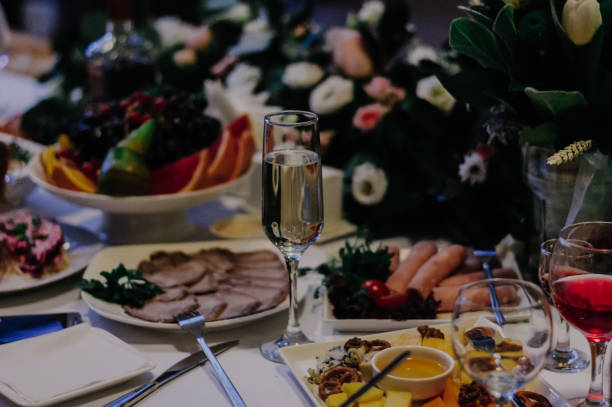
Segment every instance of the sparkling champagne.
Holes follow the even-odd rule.
[[[263,167],[263,224],[266,235],[282,252],[288,253],[302,252],[312,244],[321,233],[323,226],[323,206],[321,178],[321,164],[320,157],[316,152],[298,149],[274,151],[265,156]]]

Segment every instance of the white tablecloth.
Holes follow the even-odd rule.
[[[73,288],[81,275],[77,275],[60,282],[27,292],[0,297],[0,315],[69,311],[78,311],[94,326],[105,329],[146,354],[156,361],[158,367],[153,371],[122,384],[63,403],[62,406],[100,406],[148,381],[184,356],[199,349],[192,336],[180,332],[171,333],[139,328],[104,319],[88,309],[79,296],[79,291]],[[220,361],[248,406],[253,407],[288,406],[311,406],[309,399],[302,391],[287,367],[267,361],[259,354],[259,344],[280,337],[287,323],[287,311],[232,330],[207,333],[207,341],[212,344],[232,339],[240,339],[240,344],[220,356]],[[205,365],[190,372],[164,386],[137,405],[144,407],[166,407],[171,406],[192,407],[218,407],[230,405],[209,366]],[[93,210],[83,209],[66,203],[38,189],[27,200],[28,205],[43,214],[97,231],[100,225],[100,212]],[[321,321],[321,301],[314,299],[311,290],[300,308],[300,320],[306,333],[315,341],[354,336],[349,334],[341,335]],[[580,373],[572,374],[557,374],[545,371],[540,374],[562,394],[569,398],[587,394],[589,369]],[[206,228],[212,221],[233,213],[233,209],[224,207],[218,200],[190,210],[190,215],[199,226],[196,233],[190,240],[214,238]],[[573,343],[583,350],[587,349],[586,340],[576,332],[572,332]],[[321,246],[331,254],[335,253],[342,241],[335,241]],[[406,246],[409,242],[405,239],[394,239],[393,243]],[[0,396],[0,407],[14,405]],[[610,370],[608,361],[606,371]],[[58,366],[58,375],[62,368]]]

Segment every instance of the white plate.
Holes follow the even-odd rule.
[[[85,268],[89,262],[99,251],[103,249],[103,245],[99,238],[93,233],[84,229],[75,226],[64,224],[60,224],[64,234],[64,238],[67,249],[65,252],[70,262],[69,267],[56,273],[44,276],[38,279],[34,279],[13,274],[5,275],[0,282],[0,294],[16,292],[31,289],[49,284],[65,278],[79,272]]]
[[[111,247],[100,252],[90,263],[82,277],[87,279],[98,278],[101,271],[114,269],[119,263],[123,263],[127,268],[136,268],[139,262],[149,257],[156,250],[194,252],[204,248],[220,247],[238,252],[266,249],[278,251],[268,240],[229,240],[227,241],[213,241],[167,244],[131,245]],[[181,330],[177,323],[159,323],[142,320],[128,315],[120,305],[100,300],[85,292],[81,292],[83,299],[92,310],[98,314],[109,319],[135,326],[164,330]],[[206,324],[206,330],[218,330],[236,327],[280,312],[288,308],[288,298],[275,308],[241,317],[211,322]],[[328,260],[324,251],[315,247],[310,247],[305,253],[299,265],[314,267]],[[307,279],[302,277],[298,281],[298,299],[302,299],[305,295],[308,288]]]
[[[328,298],[327,293],[323,294],[323,320],[325,323],[339,331],[364,332],[381,332],[390,331],[407,328],[413,328],[422,325],[433,325],[446,323],[450,323],[451,317],[451,313],[447,312],[442,313],[438,313],[436,319],[409,319],[403,320],[381,319],[368,318],[354,319],[338,319],[333,316],[333,306]]]
[[[298,384],[309,397],[312,403],[318,406],[325,407],[325,403],[318,397],[317,390],[317,386],[309,384],[305,379],[309,376],[308,369],[316,366],[316,357],[324,356],[331,347],[345,343],[346,339],[343,340],[324,342],[281,348],[280,353],[287,367],[289,368]],[[544,380],[538,377],[524,387],[525,389],[536,392],[543,395],[548,398],[552,405],[556,407],[571,407],[572,405]],[[401,334],[406,333],[416,333],[416,328],[406,329],[364,336],[360,337],[368,340],[377,339],[382,339],[392,342]],[[447,334],[450,330],[450,325],[436,326]],[[422,402],[414,402],[418,406]]]
[[[251,165],[250,169],[238,178],[228,182],[207,188],[188,192],[170,194],[137,196],[117,197],[101,194],[94,194],[69,190],[48,183],[41,165],[39,156],[35,156],[30,161],[28,165],[30,177],[34,183],[62,199],[78,205],[102,210],[106,212],[130,214],[157,213],[184,209],[213,200],[222,194],[234,189],[239,188],[244,180],[249,180],[255,166]]]

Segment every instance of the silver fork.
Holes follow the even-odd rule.
[[[188,331],[194,335],[212,367],[214,373],[234,407],[246,407],[246,405],[228,376],[209,347],[202,335],[202,329],[204,328],[206,320],[199,312],[193,311],[188,311],[175,316],[175,319],[184,330]]]

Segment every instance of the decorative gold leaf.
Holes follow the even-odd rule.
[[[547,160],[547,165],[560,165],[571,161],[575,158],[579,156],[591,148],[592,144],[592,140],[581,140],[573,143],[551,156]]]

